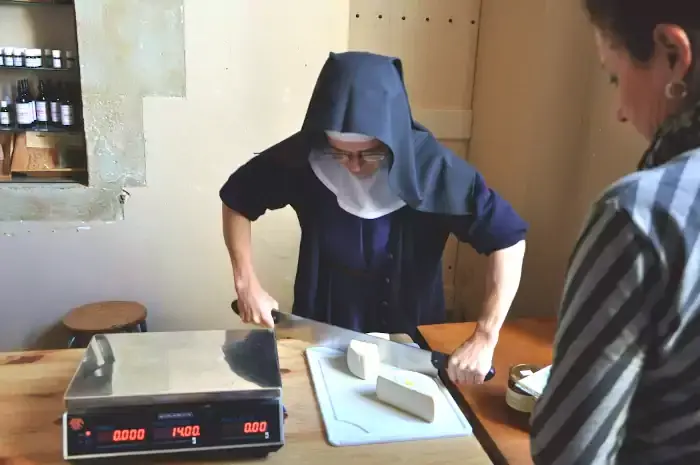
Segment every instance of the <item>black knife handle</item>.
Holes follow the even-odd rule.
[[[447,370],[450,356],[446,354],[440,352],[432,351],[432,362],[433,366],[439,370]],[[492,366],[488,373],[486,375],[484,381],[486,382],[491,380],[495,376],[496,372],[495,368]]]
[[[240,311],[238,307],[238,300],[234,300],[231,304],[231,308],[240,318]],[[276,325],[279,321],[279,312],[276,310],[272,310],[272,315],[273,321]]]

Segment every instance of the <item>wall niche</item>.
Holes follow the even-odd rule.
[[[146,186],[146,168],[143,122],[143,99],[150,96],[185,97],[185,77],[183,0],[153,0],[146,2],[135,0],[0,0],[0,148],[0,221],[111,221],[123,218],[124,188]]]
[[[12,0],[0,2],[0,16],[3,24],[0,30],[0,183],[50,183],[77,182],[87,185],[87,159],[81,109],[82,103],[78,62],[74,4],[61,0],[37,2]]]

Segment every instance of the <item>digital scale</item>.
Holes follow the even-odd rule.
[[[93,338],[66,391],[64,398],[66,411],[63,416],[63,452],[65,460],[101,459],[147,455],[154,456],[177,453],[211,453],[262,457],[284,446],[284,414],[281,398],[282,390],[276,341],[272,329],[248,330],[166,332],[98,335]]]

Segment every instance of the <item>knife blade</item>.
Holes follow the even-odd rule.
[[[374,344],[379,348],[381,362],[402,369],[418,372],[431,377],[437,377],[440,371],[446,371],[450,356],[441,352],[424,350],[413,346],[350,330],[291,314],[273,310],[272,314],[275,325],[275,333],[277,338],[291,338],[305,341],[324,347],[346,352],[351,341],[358,340]],[[486,376],[485,381],[492,379],[496,374],[493,366]],[[239,317],[238,301],[233,301],[231,307]]]

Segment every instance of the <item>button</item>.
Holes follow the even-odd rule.
[[[388,255],[388,259],[393,260],[394,256],[392,253],[389,253]]]
[[[387,307],[388,306],[388,302],[386,301],[382,301],[381,304],[383,307]]]
[[[389,277],[386,277],[385,279],[385,283],[389,284],[391,281]]]

